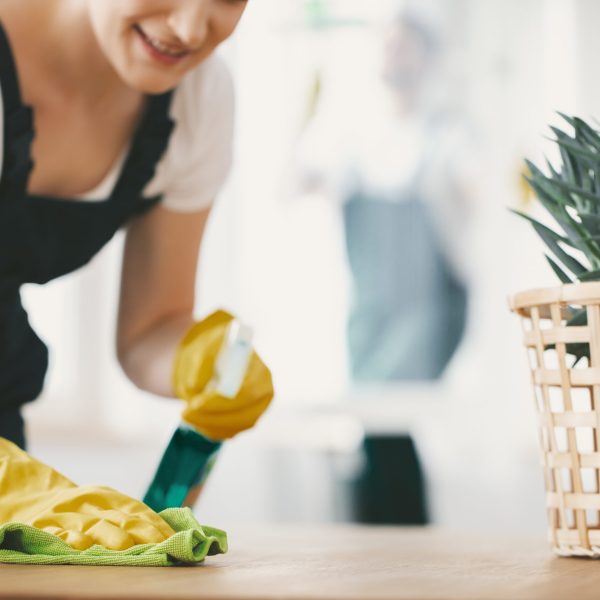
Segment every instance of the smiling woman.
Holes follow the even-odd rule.
[[[231,80],[223,63],[212,54],[217,46],[232,34],[247,4],[242,0],[1,0],[0,9],[0,97],[3,109],[0,122],[0,291],[0,435],[25,445],[20,406],[40,395],[47,369],[47,348],[30,326],[19,293],[23,283],[45,283],[85,265],[123,225],[128,228],[123,259],[116,352],[125,372],[138,387],[159,395],[173,396],[172,367],[177,345],[194,322],[192,314],[198,253],[210,207],[225,178],[231,162],[233,99]]]

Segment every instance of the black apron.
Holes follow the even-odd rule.
[[[141,192],[152,178],[157,164],[166,149],[174,124],[168,113],[172,92],[148,97],[144,114],[134,136],[120,176],[109,198],[99,201],[89,202],[27,194],[27,182],[33,165],[30,152],[34,129],[32,108],[22,103],[15,64],[6,34],[0,25],[0,87],[2,91],[4,119],[4,156],[0,184],[0,435],[24,445],[19,407],[37,397],[42,390],[48,364],[48,349],[31,327],[21,301],[20,286],[26,283],[43,284],[83,266],[100,250],[127,221],[157,204],[162,197],[145,198]]]

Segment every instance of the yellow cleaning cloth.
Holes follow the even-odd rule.
[[[213,375],[215,363],[224,340],[229,325],[235,318],[230,314],[221,310],[194,324],[183,337],[177,349],[173,371],[173,387],[176,396],[186,401],[186,406],[182,414],[183,419],[206,437],[213,440],[224,440],[252,427],[268,407],[274,395],[271,373],[256,353],[252,353],[246,375],[239,392],[233,399],[223,397],[207,386]]]
[[[174,535],[175,531],[157,514],[145,505],[108,487],[78,486],[53,469],[36,460],[7,440],[0,438],[0,525],[8,523],[21,523],[57,536],[76,550],[84,550],[98,544],[109,550],[124,550],[139,544],[159,543]]]

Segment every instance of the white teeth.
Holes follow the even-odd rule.
[[[184,50],[174,50],[164,44],[159,40],[151,37],[144,33],[144,36],[148,43],[152,46],[158,51],[162,53],[167,55],[176,57],[181,56],[188,52]]]
[[[173,56],[178,56],[183,54],[185,52],[179,51],[175,51],[169,48],[163,44],[158,40],[152,38],[148,38],[151,45],[161,52]]]

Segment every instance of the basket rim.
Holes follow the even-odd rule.
[[[519,292],[513,295],[508,298],[509,307],[511,311],[515,312],[532,307],[557,303],[564,304],[581,302],[587,304],[600,304],[600,282],[595,281],[593,282],[587,282],[567,284],[544,288],[535,288]]]

